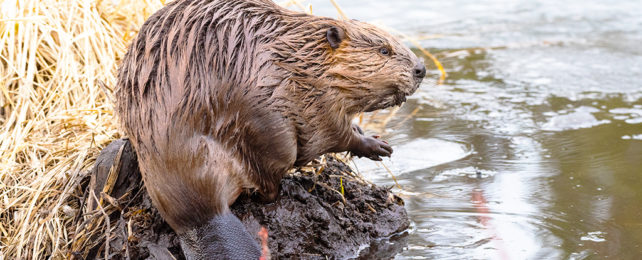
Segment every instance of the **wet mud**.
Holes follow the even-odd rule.
[[[279,196],[274,203],[261,203],[248,194],[241,196],[230,209],[240,219],[260,243],[258,232],[265,227],[268,232],[268,244],[272,259],[302,259],[391,258],[402,250],[406,243],[406,231],[409,226],[409,220],[402,199],[390,192],[390,188],[377,186],[364,180],[340,160],[332,156],[327,156],[310,166],[297,169],[283,179]],[[85,216],[97,211],[104,212],[84,221],[76,220],[84,225],[105,225],[107,215],[111,232],[99,232],[88,238],[87,247],[78,249],[72,254],[78,258],[91,259],[108,255],[113,259],[184,259],[177,236],[162,219],[145,191],[137,165],[136,156],[127,140],[122,139],[115,141],[102,151],[94,167],[82,185],[84,192],[82,200]],[[97,202],[103,200],[99,207]]]

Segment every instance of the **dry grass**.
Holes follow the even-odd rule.
[[[112,113],[111,88],[115,83],[117,64],[124,54],[127,45],[145,19],[164,4],[163,0],[136,0],[104,1],[4,0],[0,8],[0,126],[0,257],[13,259],[70,258],[73,250],[87,245],[87,237],[105,227],[99,224],[77,227],[77,217],[82,222],[102,212],[85,213],[74,197],[82,194],[78,184],[92,164],[100,149],[119,136]],[[310,13],[312,7],[289,1]]]
[[[114,86],[117,63],[124,54],[126,46],[146,17],[162,6],[162,2],[157,0],[137,1],[121,1],[121,6],[114,5],[114,1],[4,0],[0,10],[0,130],[0,251],[5,257],[13,259],[40,259],[49,256],[56,258],[68,258],[68,250],[77,232],[70,224],[79,206],[69,204],[85,171],[89,167],[100,148],[119,136],[112,115],[112,106],[105,93],[111,91],[100,87],[95,82],[102,81],[107,86]]]

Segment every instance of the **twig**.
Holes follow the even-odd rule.
[[[397,129],[406,122],[417,114],[423,108],[421,105],[416,108],[402,120],[394,126],[391,128],[396,129]]]
[[[384,163],[380,162],[377,163],[379,163],[386,169],[393,179],[397,187],[397,188],[402,189],[402,188],[399,184],[396,177],[395,176],[392,172]]]
[[[443,84],[447,75],[446,71],[444,70],[443,66],[439,60],[432,54],[424,48],[416,40],[409,37],[405,38],[409,41],[418,49],[425,55],[431,59],[441,73],[439,79],[438,84],[441,85]]]
[[[95,193],[92,193],[91,195],[97,203],[97,205],[102,213],[104,217],[106,226],[107,226],[105,233],[105,259],[107,260],[109,256],[110,232],[111,229],[110,224],[109,216],[108,215],[101,204],[101,200],[98,199],[95,195]]]
[[[328,185],[324,183],[320,182],[318,184],[323,187],[327,189],[328,190],[335,192],[340,195],[345,205],[347,202],[346,200],[342,193],[334,189]]]
[[[335,0],[330,0],[333,5],[337,11],[341,19],[346,20],[348,20],[348,18],[347,16],[342,10]]]

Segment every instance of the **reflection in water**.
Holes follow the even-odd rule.
[[[397,177],[414,227],[405,238],[407,244],[397,259],[581,259],[591,258],[636,259],[642,257],[642,77],[642,2],[635,0],[504,1],[500,0],[410,1],[356,0],[340,2],[349,17],[379,23],[419,38],[438,34],[442,37],[421,42],[439,56],[449,74],[446,84],[439,86],[427,83],[404,105],[389,126],[402,125],[386,129],[383,136],[394,145],[395,152],[390,160],[383,161]],[[388,172],[366,160],[359,160],[355,163],[361,172],[378,184],[389,185],[395,184]],[[327,1],[312,1],[317,14],[335,16],[335,11]],[[413,120],[402,120],[418,108]]]

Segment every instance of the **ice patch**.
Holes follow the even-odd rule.
[[[642,109],[632,108],[617,108],[609,110],[610,113],[615,114],[636,114],[642,116]]]
[[[642,122],[642,109],[641,109],[636,106],[634,107],[636,108],[617,108],[609,110],[610,113],[615,114],[614,119],[619,120],[623,120],[628,124],[641,124]]]
[[[625,120],[626,123],[631,124],[638,124],[642,123],[642,117],[637,117],[639,118],[634,118]]]
[[[610,123],[612,121],[606,120],[599,120],[591,113],[599,112],[599,109],[591,107],[578,107],[575,111],[568,114],[560,115],[558,114],[551,117],[548,122],[542,125],[542,129],[546,131],[559,131],[572,130],[586,128],[591,128],[596,126]]]
[[[393,147],[394,151],[390,161],[384,159],[384,164],[395,174],[401,174],[432,167],[461,159],[471,154],[472,150],[467,145],[460,143],[430,138],[432,139],[418,139],[408,143]],[[383,172],[388,173],[379,164],[366,158],[360,158],[355,160],[356,165],[360,172]]]
[[[641,140],[642,142],[642,134],[638,134],[640,135],[627,135],[620,137],[624,140]]]

